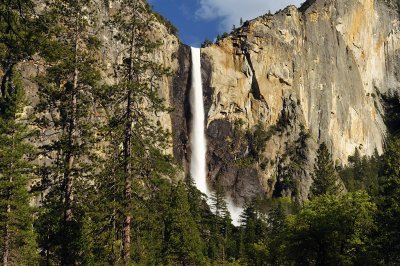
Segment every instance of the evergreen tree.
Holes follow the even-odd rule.
[[[108,149],[103,152],[112,155],[106,159],[104,158],[99,158],[98,162],[102,167],[101,171],[95,175],[95,185],[88,198],[88,205],[92,207],[87,211],[91,222],[90,229],[90,233],[93,237],[95,245],[92,251],[95,257],[95,262],[99,263],[103,263],[107,262],[110,265],[116,265],[120,257],[119,255],[120,247],[120,236],[119,236],[121,227],[120,220],[122,219],[121,213],[118,211],[121,207],[118,198],[119,197],[118,188],[120,185],[118,177],[121,176],[120,163],[112,152],[107,153]],[[111,143],[109,149],[119,149]]]
[[[265,252],[265,256],[270,264],[275,265],[280,265],[284,264],[284,259],[283,248],[284,250],[283,240],[285,237],[286,224],[287,212],[284,207],[284,201],[280,200],[277,206],[273,208],[268,212],[266,222],[267,226],[266,231],[266,236],[264,240],[263,238],[263,243],[266,247],[267,251]]]
[[[326,146],[323,142],[319,147],[317,153],[317,157],[314,169],[313,179],[313,183],[311,187],[311,193],[312,197],[313,197],[325,194],[330,194],[334,195],[340,193],[340,185],[338,175],[337,175],[331,155]]]
[[[384,259],[384,265],[395,265],[400,263],[400,208],[399,204],[400,200],[400,163],[399,159],[400,153],[400,138],[397,137],[389,142],[386,153],[383,157],[383,172],[380,178],[380,184],[381,188],[378,199],[378,206],[379,212],[377,218],[379,229],[379,236],[377,240],[379,253]]]
[[[24,92],[18,70],[18,64],[30,58],[35,52],[37,48],[37,43],[41,38],[40,32],[36,28],[38,24],[37,16],[34,12],[34,3],[29,0],[20,1],[10,0],[0,2],[0,136],[0,222],[2,265],[21,265],[37,262],[37,255],[32,227],[33,217],[33,211],[29,205],[30,195],[28,191],[32,175],[33,166],[29,162],[34,151],[33,146],[28,143],[33,133],[28,129],[29,117],[22,115],[25,103]]]
[[[379,192],[379,172],[382,167],[382,159],[377,150],[375,149],[374,153],[372,156],[368,157],[364,156],[362,161],[363,169],[364,167],[363,173],[364,171],[365,177],[362,179],[363,183],[363,188],[365,188],[369,195],[371,195],[375,200],[378,196]]]
[[[209,46],[213,44],[212,40],[211,42],[208,38],[206,38],[201,45],[201,48],[204,48]]]
[[[324,195],[316,197],[306,203],[302,210],[297,215],[289,216],[283,238],[285,250],[284,256],[289,260],[288,264],[305,265],[375,265],[370,255],[369,244],[369,236],[375,227],[373,218],[376,212],[376,207],[367,193],[360,191],[359,192],[349,193],[342,196],[332,195]]]
[[[206,217],[210,216],[210,210],[207,201],[207,196],[197,189],[195,185],[194,181],[191,176],[188,176],[185,181],[186,181],[185,184],[187,188],[188,192],[189,202],[190,206],[190,210],[197,224],[202,224],[206,223]]]
[[[138,239],[141,234],[139,228],[141,219],[140,206],[148,194],[153,193],[149,188],[153,188],[152,179],[162,175],[171,175],[173,171],[172,160],[165,153],[169,146],[169,134],[162,129],[162,125],[154,119],[154,115],[170,111],[165,107],[164,102],[159,96],[159,81],[169,73],[163,66],[155,62],[153,54],[159,46],[159,42],[150,35],[156,24],[156,18],[145,2],[124,0],[119,2],[118,11],[109,20],[108,24],[115,34],[114,38],[123,45],[120,55],[114,67],[114,76],[111,77],[117,82],[110,86],[105,86],[98,96],[105,99],[102,104],[108,115],[104,137],[110,145],[104,149],[109,161],[104,164],[109,168],[102,168],[103,172],[96,183],[99,190],[109,184],[113,185],[103,192],[108,194],[107,198],[113,199],[113,202],[103,214],[112,217],[113,227],[109,227],[116,232],[112,234],[121,244],[121,257],[125,265],[129,265],[133,261],[139,261],[140,257],[131,259],[131,253],[140,249],[137,241],[136,246],[132,247],[132,235],[135,234],[134,239]]]
[[[23,88],[14,75],[12,82],[14,88],[12,94],[8,94],[5,101],[7,108],[2,110],[0,117],[0,230],[1,238],[0,243],[2,260],[2,265],[25,265],[37,263],[37,255],[35,237],[32,229],[33,221],[33,209],[29,205],[30,198],[29,187],[33,178],[33,166],[29,161],[33,159],[35,148],[28,142],[33,133],[28,128],[29,117],[23,113],[24,95]]]
[[[169,136],[156,117],[168,111],[159,95],[159,81],[170,73],[153,59],[160,43],[152,35],[153,29],[162,18],[152,13],[145,0],[122,0],[115,3],[116,8],[107,24],[120,48],[112,77],[113,85],[98,86],[100,79],[98,59],[99,42],[95,36],[96,20],[94,0],[46,0],[39,17],[35,12],[36,2],[29,0],[8,0],[0,2],[0,252],[3,265],[190,265],[208,265],[207,252],[213,264],[224,264],[231,260],[250,265],[370,265],[375,264],[400,265],[400,209],[398,205],[400,198],[400,140],[396,139],[389,143],[380,178],[381,189],[378,194],[377,169],[382,165],[379,156],[361,157],[358,151],[350,158],[351,168],[347,173],[353,178],[352,189],[364,188],[373,195],[377,194],[378,216],[375,205],[365,192],[354,192],[339,196],[341,184],[329,151],[324,143],[319,147],[314,170],[311,199],[297,215],[288,216],[281,204],[264,216],[255,200],[245,205],[240,228],[233,228],[222,189],[218,187],[211,197],[211,206],[207,206],[206,197],[197,190],[189,177],[186,184],[175,183],[173,162],[166,154]],[[29,118],[24,111],[24,89],[18,76],[18,65],[39,51],[46,64],[45,74],[37,77],[40,99],[36,124],[41,132],[39,168],[30,163],[37,150],[29,143],[33,133],[29,128]],[[39,186],[43,196],[42,205],[37,210],[29,206],[33,173],[42,177]],[[265,134],[257,129],[252,136],[250,153],[261,163],[258,153],[265,143]],[[379,226],[372,249],[370,235],[375,230],[374,216]],[[99,113],[95,110],[97,102],[101,104],[101,119],[94,119]],[[288,173],[302,168],[296,163]],[[295,163],[305,159],[298,154],[300,158],[292,158]],[[38,249],[43,257],[41,262],[38,257]]]
[[[355,151],[353,156],[349,156],[349,161],[354,167],[355,174],[355,178],[359,179],[363,178],[364,174],[363,171],[362,158],[360,152],[358,148],[355,148]]]
[[[0,2],[0,74],[1,80],[0,107],[0,111],[5,112],[9,103],[5,99],[9,97],[13,97],[14,91],[14,87],[12,83],[14,74],[17,64],[27,59],[33,55],[37,48],[37,43],[41,38],[41,34],[37,29],[38,23],[37,16],[34,12],[34,5],[33,1],[27,0],[9,0]]]
[[[356,148],[356,152],[353,156],[349,156],[349,165],[345,166],[339,173],[341,179],[344,183],[347,191],[356,191],[361,189],[365,189],[369,194],[375,198],[377,197],[379,188],[379,173],[381,166],[381,159],[376,149],[372,156],[361,156]]]
[[[211,240],[209,244],[209,254],[212,259],[221,262],[219,263],[224,263],[227,258],[228,241],[231,236],[231,226],[232,220],[225,199],[225,194],[221,186],[217,186],[216,190],[211,194],[210,201],[210,207],[214,215],[213,216],[211,228]]]
[[[98,47],[98,42],[95,37],[92,28],[94,16],[89,10],[95,10],[92,0],[48,0],[44,9],[43,20],[47,26],[47,39],[41,50],[41,55],[47,60],[48,66],[46,73],[38,78],[40,102],[37,106],[38,112],[42,114],[37,124],[42,129],[44,142],[41,148],[43,156],[50,162],[43,166],[42,189],[47,193],[43,203],[44,209],[39,218],[37,229],[40,234],[40,244],[48,256],[53,256],[56,262],[65,265],[73,265],[79,261],[83,262],[88,255],[82,250],[85,248],[83,232],[84,216],[83,208],[86,196],[86,189],[92,181],[90,176],[94,171],[92,153],[94,140],[93,109],[93,94],[100,76],[95,66]]]
[[[164,265],[205,265],[206,261],[203,252],[203,243],[196,224],[190,212],[190,208],[188,200],[187,192],[182,184],[180,182],[171,192],[171,202],[164,223],[165,223],[163,248],[164,247],[163,255],[164,259]]]
[[[148,200],[145,200],[141,206],[141,212],[136,211],[135,219],[133,228],[137,229],[135,234],[136,242],[140,242],[135,245],[134,253],[136,258],[135,260],[138,264],[147,265],[162,265],[164,261],[164,251],[165,245],[163,236],[166,228],[165,226],[168,219],[172,197],[172,193],[175,189],[174,184],[165,179],[154,178],[152,193],[150,193]]]
[[[257,254],[259,250],[258,244],[265,239],[266,235],[266,227],[265,218],[263,214],[259,211],[257,198],[253,200],[246,204],[243,211],[241,215],[241,246],[240,251],[241,255],[245,260],[248,263],[252,265],[256,265],[259,257]]]

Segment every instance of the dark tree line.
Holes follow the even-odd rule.
[[[116,11],[102,25],[98,25],[97,2],[90,0],[47,0],[41,5],[29,0],[7,0],[0,2],[0,72],[1,86],[0,111],[0,252],[3,265],[327,265],[396,265],[400,263],[400,170],[399,162],[400,142],[397,136],[388,142],[385,154],[362,158],[357,149],[346,168],[336,166],[325,144],[319,145],[309,200],[302,205],[283,198],[267,203],[260,198],[245,203],[240,226],[233,226],[222,189],[217,187],[209,201],[195,187],[191,179],[178,181],[177,167],[165,151],[168,147],[169,134],[154,119],[154,115],[169,112],[158,93],[159,80],[171,73],[152,59],[162,40],[155,40],[151,33],[161,17],[152,13],[146,1],[119,0]],[[27,108],[26,90],[19,67],[33,58],[39,58],[45,69],[34,80],[38,88],[39,101],[34,110]],[[97,30],[109,30],[122,48],[109,76],[105,77],[101,56],[102,43]],[[255,159],[263,148],[262,140],[251,138]],[[32,204],[31,199],[40,198],[39,204]],[[105,78],[114,80],[112,84],[104,82]]]

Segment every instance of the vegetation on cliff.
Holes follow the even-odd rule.
[[[90,0],[50,0],[38,15],[31,0],[0,2],[0,70],[1,86],[0,109],[0,252],[3,266],[12,265],[396,265],[400,263],[400,168],[399,164],[400,138],[394,133],[384,154],[362,158],[356,149],[348,167],[342,169],[335,165],[325,144],[320,144],[315,165],[310,199],[300,203],[286,197],[267,201],[257,198],[245,203],[240,226],[233,227],[222,187],[218,187],[209,200],[196,189],[190,177],[183,182],[178,180],[175,162],[166,153],[169,135],[154,117],[169,110],[158,94],[158,81],[171,73],[150,56],[160,47],[151,34],[158,16],[152,16],[148,6],[139,1],[119,1],[121,12],[111,16],[103,26],[96,25],[95,3]],[[18,66],[34,56],[39,58],[45,69],[36,79],[40,99],[34,112],[27,109]],[[105,67],[100,59],[102,43],[93,28],[108,27],[121,47],[120,55],[109,78],[100,74]],[[261,151],[277,129],[266,131],[261,123],[249,132],[235,132],[249,147],[249,163],[266,164]],[[289,155],[296,164],[287,168],[285,181],[306,163],[299,150],[306,145],[307,134],[303,132]],[[39,205],[30,202],[37,193],[41,195]],[[115,80],[112,86],[103,80],[107,78]]]

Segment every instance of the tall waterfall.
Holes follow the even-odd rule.
[[[201,72],[201,65],[200,48],[191,47],[192,69],[192,80],[190,96],[190,101],[192,117],[191,134],[190,138],[192,155],[191,154],[190,171],[191,175],[198,189],[209,197],[211,195],[207,185],[206,158],[206,154],[207,146],[205,134],[205,118],[202,83]],[[236,206],[230,198],[227,198],[227,204],[234,224],[239,226],[239,218],[243,208]]]
[[[192,117],[191,138],[191,147],[192,153],[190,167],[190,172],[198,189],[209,197],[209,192],[206,180],[207,175],[206,172],[206,142],[204,124],[205,113],[204,112],[203,93],[202,84],[200,54],[200,49],[191,47],[192,65],[192,84],[190,96],[190,101]]]

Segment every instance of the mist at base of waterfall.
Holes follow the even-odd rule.
[[[203,94],[201,71],[201,57],[200,48],[191,47],[192,70],[191,75],[192,84],[191,82],[190,102],[192,118],[190,139],[191,149],[190,173],[197,188],[199,190],[206,195],[210,199],[211,194],[207,184],[206,158],[207,144],[205,134],[205,118]],[[230,212],[233,223],[236,227],[240,225],[240,216],[243,209],[240,207],[235,205],[230,197],[226,198],[228,211]],[[208,200],[208,204],[210,204],[210,200]]]

